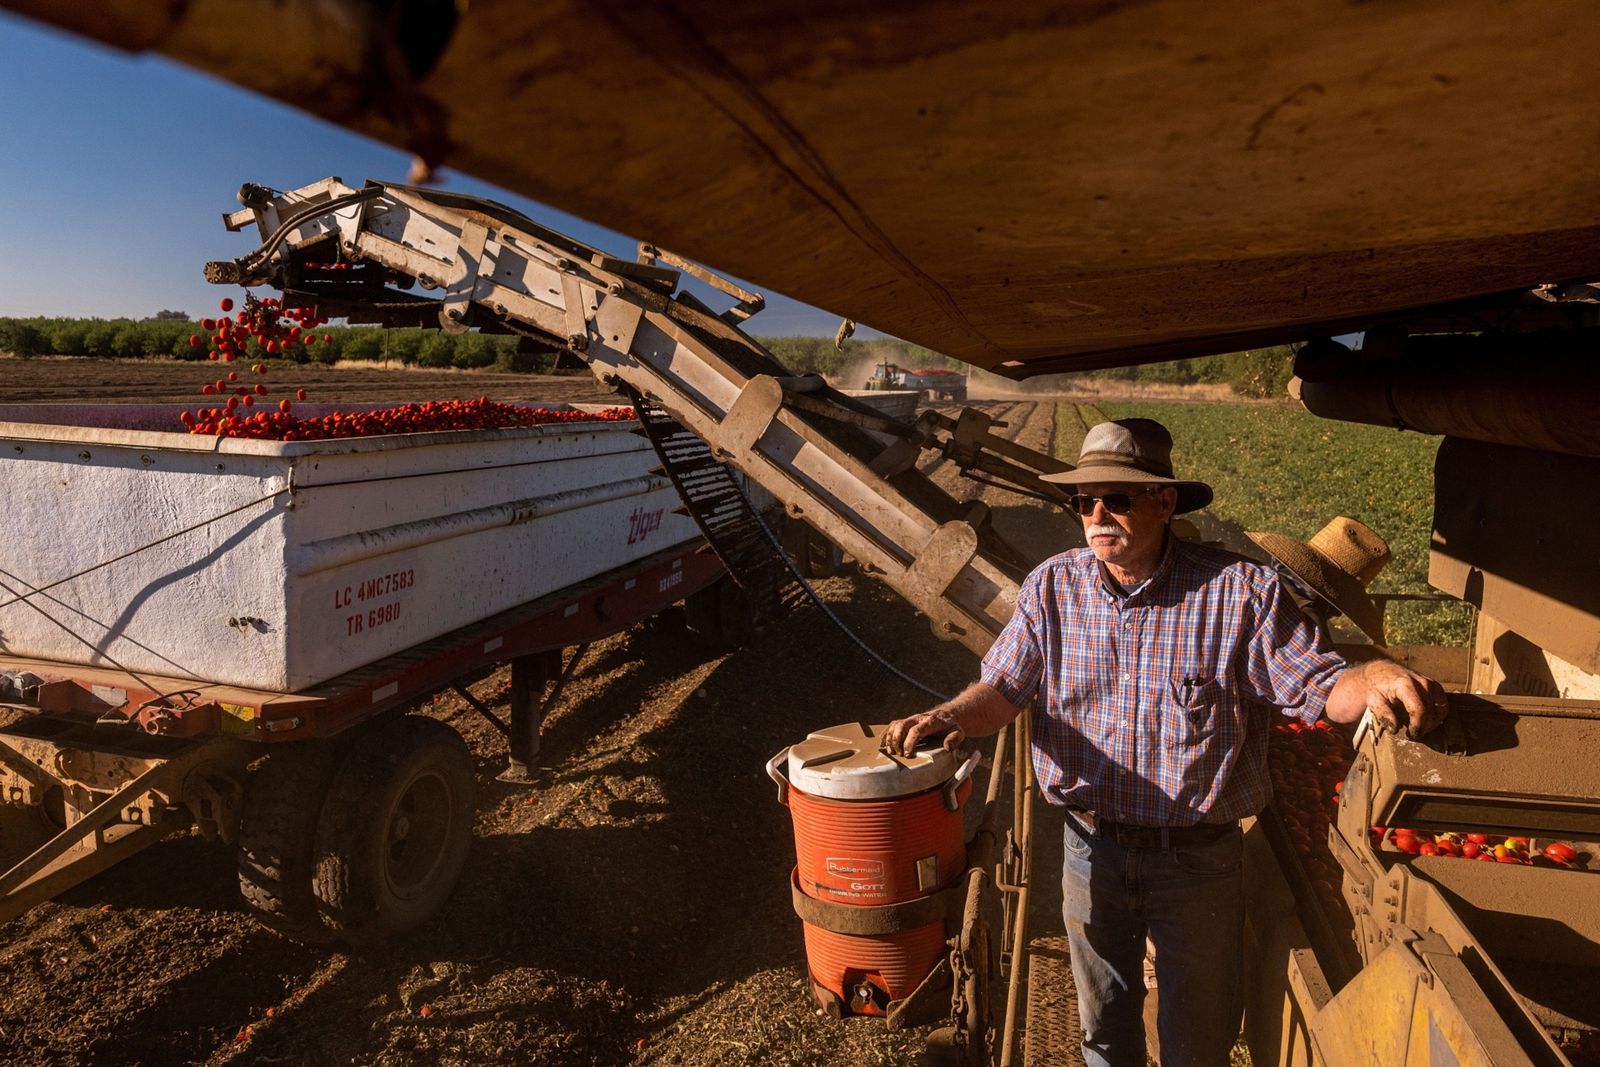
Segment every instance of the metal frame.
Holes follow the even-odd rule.
[[[511,755],[503,781],[531,782],[542,722],[589,643],[640,621],[713,584],[726,573],[698,539],[413,648],[304,692],[284,694],[0,655],[0,671],[30,680],[17,707],[30,713],[0,732],[0,801],[43,808],[58,789],[66,826],[0,876],[0,923],[120,862],[174,831],[197,825],[206,837],[235,840],[247,765],[268,744],[337,734],[453,685],[506,734]],[[461,680],[509,659],[513,680],[510,724],[503,723],[460,687]],[[578,646],[548,696],[543,695],[551,658],[573,644]]]
[[[395,286],[438,292],[439,324],[452,332],[470,327],[525,333],[580,354],[601,381],[624,384],[649,397],[780,501],[791,516],[802,517],[929,616],[936,633],[982,652],[1007,621],[1026,567],[987,526],[987,510],[968,512],[912,467],[920,450],[944,451],[966,471],[1008,481],[1048,500],[1064,499],[1057,488],[1037,478],[1067,465],[993,437],[982,417],[933,417],[908,427],[871,412],[875,432],[889,431],[890,443],[860,427],[861,409],[814,378],[795,378],[736,326],[758,307],[759,296],[652,246],[641,249],[642,264],[622,262],[488,202],[371,181],[362,191],[325,181],[254,204],[228,218],[238,229],[252,210],[266,241],[256,253],[206,268],[211,279],[280,286],[290,300],[316,304],[359,319],[370,283],[355,291],[333,278],[302,279],[299,260],[316,249],[381,266]],[[653,266],[657,259],[673,263],[740,300],[732,313],[719,315],[676,288],[678,273]],[[319,201],[330,205],[324,216],[291,212],[291,206]]]

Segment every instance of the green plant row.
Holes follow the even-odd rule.
[[[555,352],[522,350],[517,336],[475,333],[449,335],[436,330],[327,326],[316,330],[314,344],[293,346],[278,356],[298,362],[380,361],[439,368],[492,368],[517,372],[542,373],[554,368]],[[53,356],[84,356],[102,358],[171,358],[201,361],[208,359],[209,334],[200,323],[170,311],[150,319],[0,318],[0,352],[20,357]],[[270,357],[263,347],[253,339],[247,342],[243,358],[252,361]],[[190,339],[199,338],[199,348]]]
[[[1207,482],[1215,491],[1214,503],[1194,518],[1204,537],[1219,540],[1229,547],[1260,558],[1261,552],[1244,535],[1244,531],[1272,531],[1307,541],[1334,516],[1345,515],[1366,523],[1387,540],[1394,558],[1372,584],[1371,592],[1430,594],[1427,575],[1433,504],[1432,468],[1438,437],[1321,419],[1297,407],[1220,405],[1152,402],[1107,402],[1094,408],[1062,403],[1057,410],[1057,452],[1063,459],[1075,460],[1083,432],[1078,413],[1090,426],[1104,418],[1149,417],[1166,424],[1174,439],[1173,463],[1179,475]],[[1386,615],[1389,643],[1463,645],[1470,637],[1471,612],[1467,604],[1392,602]]]

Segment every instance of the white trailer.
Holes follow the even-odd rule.
[[[423,922],[451,892],[470,843],[475,770],[462,738],[435,719],[397,713],[451,686],[509,740],[508,781],[530,781],[541,721],[590,643],[684,600],[691,625],[722,639],[747,623],[720,561],[682,510],[657,425],[646,441],[640,421],[588,421],[529,427],[290,442],[177,434],[177,406],[0,406],[0,477],[14,533],[0,542],[0,707],[24,711],[0,730],[0,809],[26,854],[0,875],[1,922],[181,828],[238,845],[240,889],[266,924],[298,939],[376,943]],[[509,716],[495,716],[461,684],[506,660],[512,664]],[[733,480],[699,443],[679,430],[665,441],[680,462],[686,457]]]
[[[0,578],[14,589],[0,594],[0,633],[10,654],[285,692],[302,690],[381,658],[701,536],[693,520],[677,511],[678,495],[634,422],[605,421],[310,441],[274,441],[182,433],[177,405],[0,405],[0,460],[8,513],[23,529],[59,533],[0,541]],[[333,411],[332,405],[301,405],[297,413],[311,418]]]

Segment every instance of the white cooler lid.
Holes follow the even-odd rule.
[[[954,775],[957,766],[955,756],[933,741],[909,758],[882,752],[879,746],[887,724],[875,725],[854,722],[816,731],[790,749],[786,768],[791,786],[811,796],[848,800],[879,800],[925,792],[943,785]]]

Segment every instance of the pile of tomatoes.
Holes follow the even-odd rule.
[[[1343,912],[1339,889],[1342,873],[1328,850],[1327,837],[1330,824],[1336,817],[1343,783],[1354,757],[1345,738],[1324,720],[1310,727],[1292,720],[1275,724],[1269,738],[1269,766],[1274,789],[1273,806],[1321,901],[1331,916]],[[1593,858],[1567,842],[1551,841],[1541,845],[1526,836],[1495,837],[1484,833],[1454,830],[1435,832],[1372,825],[1369,837],[1374,848],[1383,849],[1386,842],[1401,853],[1523,865],[1570,868],[1587,867]]]
[[[201,327],[210,333],[209,339],[201,334],[190,335],[189,342],[191,348],[208,348],[208,358],[213,361],[231,362],[244,353],[249,340],[254,340],[269,354],[289,353],[294,346],[311,347],[318,339],[313,329],[328,322],[313,308],[284,308],[278,298],[259,298],[247,293],[244,307],[234,319],[228,315],[234,308],[234,300],[223,298],[218,305],[224,315],[219,318],[204,318]],[[332,335],[324,334],[320,340],[331,344]]]
[[[289,401],[280,401],[280,410],[244,413],[238,405],[204,408],[195,413],[184,412],[180,417],[191,433],[220,436],[292,441],[363,437],[396,434],[517,427],[551,424],[633,420],[635,415],[632,407],[613,407],[594,412],[503,404],[481,397],[474,400],[429,401],[367,411],[339,412],[304,419],[291,413]]]
[[[1399,851],[1413,855],[1424,855],[1523,865],[1570,868],[1587,861],[1587,857],[1568,843],[1553,841],[1536,848],[1532,838],[1517,836],[1501,838],[1478,832],[1447,831],[1443,832],[1415,831],[1408,828],[1389,828],[1374,825],[1370,830],[1375,848],[1387,839]]]
[[[1273,806],[1326,914],[1333,918],[1346,913],[1340,892],[1341,872],[1327,845],[1328,829],[1337,812],[1339,794],[1354,757],[1346,739],[1323,719],[1311,727],[1293,719],[1276,723],[1269,736],[1269,768],[1274,790]]]
[[[427,432],[475,430],[549,424],[634,420],[632,407],[611,407],[594,413],[497,403],[483,396],[475,400],[428,401],[369,411],[338,412],[305,419],[292,413],[293,403],[287,396],[272,402],[264,362],[248,367],[257,380],[241,382],[238,370],[201,386],[202,395],[218,397],[217,405],[179,413],[182,424],[192,434],[287,441],[316,440]],[[252,340],[270,354],[289,353],[295,345],[311,346],[317,339],[312,329],[328,322],[312,308],[284,308],[278,298],[259,298],[247,293],[237,318],[203,319],[202,326],[210,332],[209,359],[233,363]],[[198,333],[189,340],[194,348],[208,347],[208,342]],[[233,311],[235,301],[225,297],[218,305],[224,313]],[[306,401],[307,391],[295,389],[294,400]],[[331,342],[331,335],[322,335],[323,342]]]

